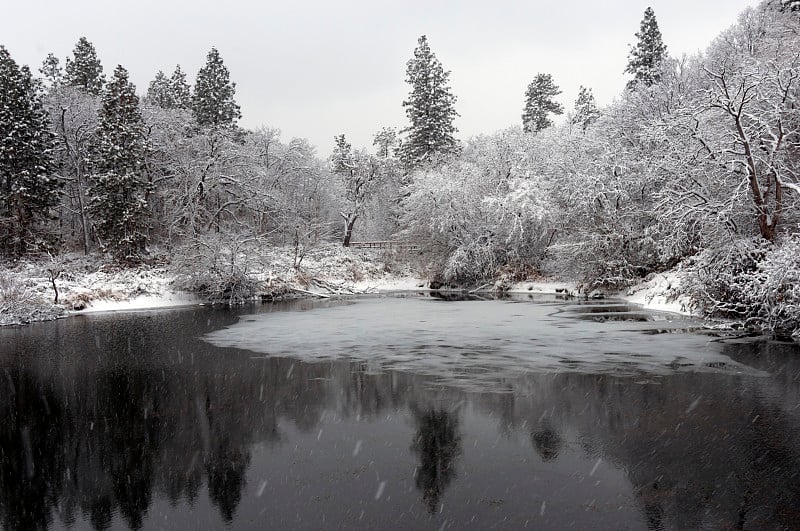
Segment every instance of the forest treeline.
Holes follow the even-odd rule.
[[[240,129],[235,87],[217,49],[211,49],[191,88],[179,65],[171,75],[159,71],[141,99],[121,65],[107,79],[92,43],[82,37],[62,70],[59,59],[49,54],[37,74],[15,63],[8,50],[0,47],[0,240],[5,260],[43,252],[105,251],[122,263],[142,262],[156,246],[201,267],[253,245],[309,246],[339,239],[345,246],[353,239],[409,239],[422,247],[420,270],[445,282],[471,284],[501,277],[517,279],[543,273],[579,279],[587,289],[620,289],[652,273],[681,267],[690,273],[684,287],[704,313],[739,318],[764,329],[800,330],[800,107],[800,1],[768,0],[745,12],[700,55],[671,57],[651,8],[647,9],[627,60],[628,86],[611,105],[598,108],[589,87],[581,87],[573,109],[566,111],[555,99],[561,92],[551,74],[537,73],[523,97],[522,124],[497,133],[456,140],[457,99],[448,85],[448,74],[423,35],[406,67],[409,96],[403,103],[410,123],[403,129],[377,126],[373,149],[352,147],[344,134],[335,137],[333,155],[324,161],[304,139],[281,140],[277,129]]]

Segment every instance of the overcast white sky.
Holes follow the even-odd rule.
[[[281,129],[285,142],[294,137],[307,137],[323,156],[330,154],[334,135],[344,132],[355,147],[372,147],[372,135],[383,126],[405,127],[407,123],[402,103],[408,92],[404,70],[420,34],[426,34],[433,51],[448,71],[460,116],[456,122],[460,138],[494,131],[519,123],[526,86],[538,72],[551,73],[563,92],[560,98],[566,109],[572,108],[580,84],[592,87],[599,104],[607,104],[624,88],[627,54],[646,7],[652,6],[671,55],[702,51],[718,33],[733,24],[743,8],[757,5],[758,0],[654,0],[562,1],[515,0],[459,1],[412,0],[385,2],[379,0],[247,1],[195,1],[145,0],[124,3],[111,0],[2,0],[0,39],[18,63],[28,64],[35,72],[49,51],[64,61],[81,35],[93,42],[108,75],[118,63],[126,67],[141,94],[158,69],[170,73],[179,63],[192,83],[211,46],[217,46],[237,86],[237,99],[242,109],[241,126],[253,128],[263,125]]]

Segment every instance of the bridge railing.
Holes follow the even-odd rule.
[[[415,251],[419,251],[420,249],[419,245],[414,243],[397,241],[361,241],[357,242],[350,242],[350,247],[360,249],[383,249],[392,250]]]

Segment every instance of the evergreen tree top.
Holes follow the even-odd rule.
[[[93,168],[95,172],[112,171],[121,174],[138,170],[142,154],[146,148],[142,127],[143,121],[135,86],[130,82],[127,70],[120,65],[115,70],[102,95],[102,101],[98,113],[98,123],[94,153]]]
[[[383,127],[380,131],[375,134],[373,140],[373,146],[377,147],[377,156],[382,159],[386,159],[395,155],[398,141],[397,132],[393,127]]]
[[[450,72],[445,70],[430,48],[426,36],[422,35],[418,40],[418,45],[414,52],[414,57],[407,62],[406,81],[411,87],[408,99],[403,102],[410,125],[402,131],[409,134],[401,149],[401,155],[404,162],[408,167],[415,167],[429,160],[437,153],[451,153],[457,150],[457,142],[453,135],[457,130],[452,122],[458,115],[455,109],[456,98],[452,93],[448,83]]]
[[[63,71],[60,65],[59,59],[52,53],[49,53],[43,61],[39,71],[50,86],[56,86],[61,83],[63,76]]]
[[[197,75],[195,86],[195,91],[192,101],[193,112],[198,125],[215,127],[220,126],[233,126],[236,120],[241,118],[240,106],[234,101],[235,89],[235,83],[230,81],[230,75],[222,60],[217,49],[213,47],[208,54],[205,66],[201,68]]]
[[[103,93],[102,100],[101,114],[106,118],[110,116],[119,116],[122,111],[130,117],[137,116],[140,121],[141,117],[138,107],[139,99],[136,93],[135,85],[130,82],[128,72],[123,66],[119,65],[115,69],[112,78],[108,83]]]
[[[334,173],[342,175],[347,175],[353,171],[354,167],[352,157],[352,146],[346,139],[345,134],[341,134],[334,137],[335,146],[331,158],[331,168]]]
[[[73,59],[67,58],[65,68],[66,72],[65,81],[68,85],[77,87],[89,94],[99,95],[105,82],[102,65],[98,58],[93,44],[84,37],[80,37],[73,51]]]
[[[169,85],[172,101],[174,108],[185,109],[191,108],[191,90],[186,80],[186,75],[181,69],[180,65],[176,65],[175,69],[169,80]]]
[[[191,106],[191,93],[189,85],[186,82],[186,77],[178,64],[173,73],[169,78],[162,70],[158,71],[153,81],[150,82],[147,94],[147,100],[151,103],[165,109],[189,109]]]
[[[624,73],[634,74],[634,79],[629,82],[628,88],[632,89],[640,83],[646,86],[651,86],[660,80],[664,61],[667,57],[667,48],[663,41],[653,9],[649,6],[645,11],[640,26],[640,30],[635,35],[638,40],[636,45],[631,47],[629,54],[629,61]]]
[[[528,86],[525,95],[525,104],[522,117],[524,132],[538,132],[552,125],[552,121],[548,117],[549,114],[559,115],[563,113],[563,106],[552,99],[562,93],[556,84],[550,74],[539,73]]]
[[[163,71],[159,70],[156,74],[155,79],[149,83],[147,94],[147,100],[151,103],[163,108],[171,108],[171,100],[169,92],[169,81]]]
[[[579,95],[575,102],[574,113],[572,117],[571,123],[581,126],[584,132],[600,115],[600,112],[598,111],[592,89],[581,85],[579,89]]]

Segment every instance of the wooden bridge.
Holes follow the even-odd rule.
[[[359,249],[393,250],[412,252],[419,251],[421,247],[417,244],[408,242],[394,241],[351,241],[348,247]]]

